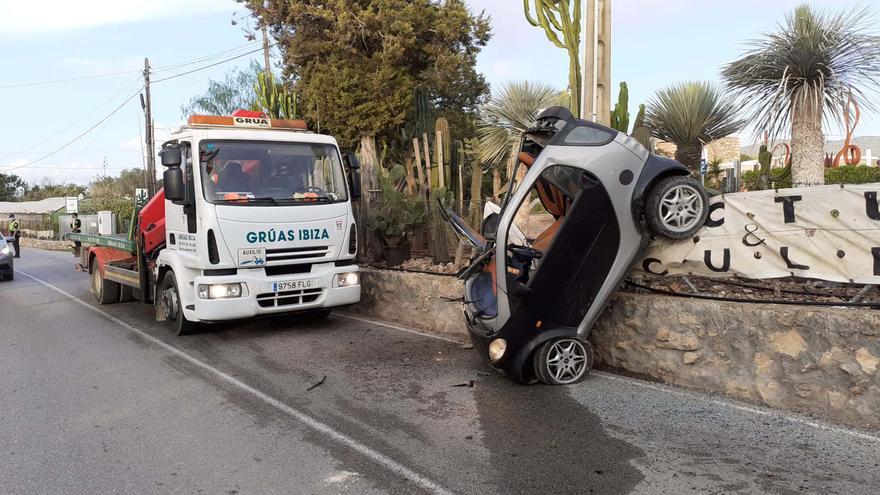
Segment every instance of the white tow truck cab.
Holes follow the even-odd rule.
[[[308,132],[304,121],[270,119],[258,113],[238,112],[232,117],[193,116],[162,145],[160,156],[164,171],[164,246],[158,247],[159,220],[150,218],[149,203],[139,217],[144,266],[151,272],[158,319],[166,321],[179,335],[191,331],[194,323],[239,319],[268,314],[311,310],[325,316],[331,308],[355,304],[360,300],[359,269],[355,261],[357,250],[357,231],[351,203],[360,196],[359,165],[353,153],[341,153],[334,137]]]

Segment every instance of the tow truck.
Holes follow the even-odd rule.
[[[309,132],[304,121],[272,119],[259,112],[237,111],[231,116],[194,115],[161,146],[159,157],[164,168],[163,186],[134,216],[128,235],[67,234],[66,238],[83,244],[77,255],[90,277],[90,290],[100,305],[136,300],[155,305],[157,321],[164,321],[171,331],[179,335],[196,332],[203,323],[305,311],[325,317],[331,309],[359,303],[361,292],[357,254],[357,229],[351,203],[360,197],[359,163],[353,152],[342,153],[333,137]]]

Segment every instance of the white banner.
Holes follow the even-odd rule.
[[[761,279],[793,276],[862,284],[880,284],[880,184],[837,185],[728,194],[711,198],[709,219],[694,238],[682,241],[657,240],[650,245],[637,269],[656,274],[681,275],[690,274],[713,277],[738,276],[746,278]]]

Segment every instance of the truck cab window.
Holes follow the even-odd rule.
[[[211,141],[201,143],[199,153],[204,194],[207,201],[217,204],[244,205],[252,204],[293,205],[347,201],[347,195],[341,159],[337,147],[326,144],[286,143],[243,141]]]

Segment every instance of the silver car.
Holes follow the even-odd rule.
[[[14,249],[12,245],[12,239],[0,237],[0,280],[13,280],[14,276]]]
[[[593,351],[587,337],[609,299],[651,237],[689,238],[703,225],[708,213],[708,199],[701,185],[680,163],[650,153],[631,137],[600,125],[574,118],[566,108],[553,107],[540,114],[535,125],[524,134],[513,178],[499,213],[488,214],[479,233],[451,211],[441,211],[454,230],[474,245],[477,251],[471,266],[458,275],[465,281],[464,316],[474,345],[491,366],[522,382],[541,381],[548,384],[566,384],[581,381],[593,363]],[[547,211],[539,228],[530,228],[530,213],[539,207]]]

